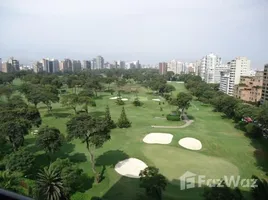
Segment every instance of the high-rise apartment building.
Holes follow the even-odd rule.
[[[167,65],[167,71],[171,71],[175,73],[173,74],[179,74],[184,73],[185,69],[184,64],[185,63],[177,61],[174,59],[175,60],[171,60]]]
[[[40,62],[42,63],[43,69],[44,72],[48,72],[49,70],[49,59],[42,59]]]
[[[83,69],[85,69],[90,70],[91,68],[91,62],[88,60],[84,60],[83,63]]]
[[[220,78],[220,90],[225,93],[231,96],[233,96],[234,90],[234,86],[238,84],[239,84],[241,75],[242,76],[248,76],[251,68],[250,67],[250,60],[249,60],[245,57],[237,57],[237,58],[227,63],[227,68],[229,69],[225,71],[225,73],[222,73],[221,76],[225,76]],[[225,79],[226,75],[227,77],[226,73],[229,73],[228,89],[227,87],[227,90],[225,87],[221,87],[222,84],[224,84],[226,83],[221,81]]]
[[[0,72],[2,72],[2,59],[0,57]]]
[[[73,67],[72,66],[72,61],[69,59],[65,59],[62,61],[60,61],[59,66],[59,70],[63,72],[72,72]]]
[[[42,63],[37,61],[38,62],[33,63],[33,69],[35,73],[42,72],[43,71],[43,67]]]
[[[262,96],[261,101],[262,103],[266,101],[267,103],[268,99],[268,65],[267,63],[264,67],[263,81],[262,92]]]
[[[256,72],[255,76],[241,76],[240,78],[240,82],[239,84],[234,86],[234,94],[233,96],[244,101],[249,102],[259,102],[262,96],[263,77],[263,72]]]
[[[101,56],[97,56],[96,59],[96,68],[99,69],[103,69],[104,67],[104,58]]]
[[[163,75],[167,73],[167,63],[166,62],[163,62],[159,63],[159,74],[162,74]]]
[[[52,68],[52,72],[51,70],[50,73],[55,73],[59,71],[59,61],[56,59],[52,59],[51,61],[53,66]]]
[[[200,69],[200,75],[202,79],[203,80],[207,83],[219,83],[220,81],[220,72],[224,70],[220,69],[222,68],[222,62],[221,57],[213,53],[211,53],[202,58]]]
[[[1,65],[2,71],[3,72],[8,73],[13,72],[21,70],[20,69],[19,61],[15,59],[12,57],[8,59],[7,62],[2,63],[1,61],[2,67]]]
[[[77,72],[81,71],[82,67],[80,60],[72,60],[72,70],[73,72]]]
[[[118,68],[125,69],[125,65],[126,65],[124,61],[118,60],[120,61],[117,61]]]
[[[91,69],[94,69],[92,70],[97,69],[97,66],[96,59],[95,58],[91,60]]]

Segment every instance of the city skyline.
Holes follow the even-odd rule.
[[[244,56],[252,59],[252,68],[261,69],[268,61],[266,55],[266,44],[268,44],[268,38],[265,36],[268,30],[266,24],[268,17],[264,12],[268,7],[268,2],[264,0],[255,1],[249,0],[238,0],[234,2],[229,0],[216,4],[213,0],[193,1],[168,0],[164,2],[160,1],[128,1],[116,0],[112,2],[108,1],[86,1],[80,0],[71,2],[65,1],[39,1],[27,0],[23,2],[16,0],[1,2],[0,9],[1,27],[10,27],[0,33],[0,56],[4,61],[13,55],[23,63],[29,63],[44,57],[48,57],[60,59],[71,58],[82,60],[87,60],[93,58],[97,55],[101,55],[107,60],[124,60],[129,61],[138,59],[143,64],[153,64],[174,59],[191,62],[199,59],[204,55],[214,52],[221,57],[224,64],[236,56]],[[50,9],[42,9],[47,6]],[[18,35],[16,30],[20,30]]]

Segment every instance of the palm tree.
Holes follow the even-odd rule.
[[[64,200],[68,199],[64,193],[64,189],[61,176],[59,170],[51,168],[51,164],[48,168],[46,167],[38,173],[37,186],[38,190],[38,194],[39,198],[37,199],[48,200]]]
[[[256,186],[251,188],[251,193],[253,197],[254,200],[263,200],[268,199],[268,182],[266,180],[262,179],[262,180],[257,177],[258,176],[253,175],[252,178],[256,180]]]
[[[139,175],[140,177],[140,186],[141,188],[145,188],[146,196],[153,199],[157,200],[161,200],[162,198],[162,190],[166,190],[165,189],[167,185],[167,180],[163,175],[159,173],[159,169],[158,169],[154,167],[148,167],[141,171]]]

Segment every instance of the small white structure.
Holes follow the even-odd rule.
[[[120,100],[124,101],[128,101],[128,99],[127,98],[123,98]]]
[[[132,178],[139,178],[140,171],[141,171],[148,167],[144,162],[138,159],[134,158],[131,158],[118,162],[115,167],[115,171],[121,175],[124,176]]]
[[[108,99],[115,100],[119,98],[121,97],[112,97]]]
[[[162,100],[158,99],[153,99],[151,100],[160,102]]]

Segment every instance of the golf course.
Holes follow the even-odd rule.
[[[164,98],[154,94],[151,90],[133,82],[128,82],[125,87],[137,89],[137,94],[129,93],[120,94],[124,99],[124,106],[116,104],[116,94],[111,95],[107,92],[99,92],[95,99],[96,107],[89,107],[89,113],[93,116],[104,117],[106,105],[109,106],[111,117],[116,123],[119,118],[123,107],[131,124],[131,128],[116,128],[111,130],[111,139],[104,143],[103,147],[96,150],[95,154],[96,162],[96,170],[102,173],[103,178],[99,184],[94,182],[94,175],[91,169],[90,157],[84,143],[77,139],[66,142],[52,157],[53,161],[59,158],[68,158],[79,166],[91,179],[85,181],[86,187],[85,191],[75,193],[70,198],[74,200],[93,200],[99,198],[105,200],[130,200],[145,192],[139,186],[139,178],[123,176],[115,170],[118,163],[130,158],[134,158],[141,161],[147,166],[155,166],[168,180],[168,184],[163,194],[163,200],[190,199],[202,199],[203,188],[194,188],[186,190],[180,190],[180,183],[179,178],[187,171],[199,175],[204,175],[208,178],[218,179],[224,176],[241,176],[241,178],[250,178],[253,174],[261,178],[265,177],[265,173],[262,169],[260,163],[265,160],[265,156],[256,161],[255,152],[261,147],[257,142],[253,145],[251,140],[245,136],[243,132],[235,128],[233,121],[224,117],[222,113],[213,111],[213,107],[195,100],[191,100],[191,106],[186,111],[187,115],[192,122],[184,126],[187,121],[168,121],[165,116],[177,108],[169,104]],[[67,136],[66,124],[75,113],[71,108],[63,107],[61,103],[52,103],[52,112],[48,114],[45,104],[39,104],[38,108],[42,118],[42,126],[48,126],[58,128],[63,135]],[[27,149],[36,155],[35,164],[42,168],[48,165],[50,161],[44,151],[33,145],[36,135],[30,134],[25,137],[25,145]],[[169,82],[176,90],[172,92],[172,97],[181,92],[188,92],[183,83]],[[143,105],[139,107],[134,106],[133,102],[137,95]],[[240,188],[244,196],[248,197],[248,188]],[[193,140],[198,142],[194,146],[187,148],[187,144]],[[19,85],[20,80],[15,79],[13,83]],[[116,88],[116,84],[111,84],[111,88]],[[123,168],[121,162],[120,167],[126,170],[128,166]],[[152,134],[145,138],[149,133],[160,133]],[[72,92],[71,88],[68,92]],[[152,99],[160,99],[158,101]]]

